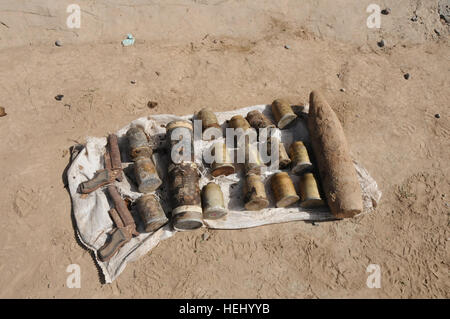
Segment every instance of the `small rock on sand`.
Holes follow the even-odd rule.
[[[4,107],[0,107],[0,117],[6,116],[7,114]]]
[[[152,109],[156,107],[158,104],[157,102],[153,101],[149,101],[147,104],[148,107]]]

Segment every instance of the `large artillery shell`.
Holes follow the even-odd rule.
[[[271,179],[271,188],[273,192],[276,202],[276,207],[285,207],[290,205],[298,201],[300,197],[296,193],[293,182],[289,176],[286,172],[280,172],[273,175]]]
[[[176,136],[174,130],[180,128],[184,128],[188,129],[190,134],[190,138],[193,139],[193,129],[192,122],[188,120],[176,120],[169,122],[166,126],[166,137],[170,144],[172,144],[178,142],[181,138],[185,137],[184,130],[181,130]]]
[[[258,129],[267,128],[275,128],[275,126],[270,119],[269,119],[263,114],[259,111],[258,110],[254,110],[249,112],[248,111],[246,118],[247,122],[254,128],[258,130]]]
[[[278,127],[278,128],[282,129],[285,127],[297,118],[297,116],[293,111],[291,106],[287,101],[280,99],[276,99],[278,100],[274,100],[271,106],[272,112]]]
[[[141,127],[131,127],[126,134],[129,145],[130,155],[131,159],[134,160],[139,157],[142,156],[150,157],[152,154],[152,150],[149,146],[147,137],[144,131]]]
[[[162,182],[158,175],[155,167],[153,162],[150,158],[144,157],[140,157],[135,160],[134,165],[134,171],[139,191],[143,193],[154,192],[162,183]]]
[[[263,169],[265,166],[261,158],[261,156],[259,152],[257,147],[248,143],[246,143],[245,152],[245,170],[246,174],[261,174]]]
[[[251,127],[250,125],[245,118],[241,115],[234,115],[228,122],[228,126],[232,128],[237,129],[241,128],[244,132],[245,131]]]
[[[136,203],[138,211],[145,226],[145,232],[153,232],[155,231],[168,222],[168,220],[160,203],[156,196],[152,194],[145,194],[139,198]]]
[[[309,158],[308,154],[307,149],[304,144],[300,141],[296,141],[291,144],[289,150],[290,157],[292,161],[292,167],[291,171],[295,174],[301,174],[312,169],[312,164]]]
[[[254,211],[260,210],[266,208],[269,204],[266,194],[264,185],[261,179],[261,176],[254,174],[248,174],[245,179],[244,190],[245,195],[244,200],[245,207],[247,210]]]
[[[321,197],[318,188],[317,183],[313,174],[311,173],[307,173],[302,175],[300,179],[300,183],[299,187],[300,191],[300,206],[306,208],[310,208],[322,206],[326,205]]]
[[[357,214],[362,212],[363,206],[361,188],[353,162],[350,153],[348,144],[343,130],[338,118],[328,103],[319,92],[313,91],[310,95],[310,105],[308,119],[308,128],[324,192],[331,211],[337,218],[341,218],[352,217]]]
[[[213,163],[211,165],[212,169],[211,174],[216,177],[222,175],[228,176],[236,171],[234,166],[228,150],[225,143],[217,142],[219,143],[214,144],[214,148],[212,154],[215,158]]]
[[[211,111],[205,108],[203,108],[196,114],[196,118],[202,121],[202,131],[204,136],[208,134],[208,130],[216,129],[220,129],[221,128],[218,122],[216,115]]]
[[[202,188],[202,197],[203,217],[206,219],[218,219],[226,215],[227,212],[225,208],[223,194],[219,185],[215,183],[211,182]]]
[[[176,230],[190,230],[199,228],[203,225],[201,201],[199,185],[199,177],[196,163],[182,163],[180,164],[171,164],[169,167],[169,184],[172,201],[172,215],[173,225]]]

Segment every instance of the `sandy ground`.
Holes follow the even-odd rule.
[[[284,1],[208,0],[146,1],[117,0],[77,1],[81,9],[81,29],[68,29],[66,7],[74,1],[43,1],[6,0],[0,2],[0,104],[8,114],[0,119],[0,179],[2,183],[0,237],[0,297],[77,298],[131,297],[136,298],[244,298],[304,298],[449,297],[450,109],[450,72],[449,27],[439,16],[436,0],[378,0],[380,7],[391,7],[391,14],[382,16],[380,29],[367,29],[367,5],[376,1],[327,0]],[[145,257],[130,265],[112,285],[102,285],[90,253],[81,247],[75,239],[69,194],[65,187],[64,171],[70,160],[69,147],[91,136],[103,136],[122,127],[135,118],[158,113],[188,114],[206,106],[216,111],[231,110],[250,105],[269,103],[275,98],[284,97],[295,103],[306,102],[311,89],[323,89],[342,122],[354,156],[370,171],[384,194],[375,213],[348,220],[315,225],[299,222],[235,231],[209,231],[205,229],[180,234],[161,243]],[[67,265],[75,263],[81,266],[81,289],[66,287]],[[379,264],[381,271],[381,289],[369,289],[366,284],[368,264]],[[119,42],[130,32],[138,39],[133,47],[123,48]],[[157,108],[149,109],[146,103],[151,100],[159,102]],[[380,48],[376,43],[383,38],[386,46]],[[55,40],[61,40],[63,47],[54,46]],[[57,94],[65,95],[61,101],[54,100]],[[201,238],[206,231],[210,236],[206,241]]]

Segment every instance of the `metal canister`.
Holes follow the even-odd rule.
[[[251,211],[255,211],[260,210],[266,208],[269,204],[266,194],[265,187],[262,181],[260,176],[256,174],[247,174],[245,178],[244,189],[244,204],[246,209]]]
[[[228,176],[236,171],[234,166],[228,150],[225,143],[218,142],[213,145],[213,149],[212,154],[215,158],[211,166],[212,169],[211,174],[215,177],[222,175]]]
[[[172,201],[172,217],[173,227],[177,230],[183,231],[187,230],[191,230],[199,228],[203,225],[201,199],[199,185],[199,175],[196,163],[183,163],[179,164],[171,164],[168,169],[169,181],[169,185]]]
[[[271,188],[275,198],[277,207],[286,207],[298,201],[299,197],[296,192],[294,185],[289,175],[285,172],[281,172],[274,174],[271,178]]]
[[[253,110],[253,111],[248,112],[246,118],[247,122],[254,128],[258,130],[258,129],[267,128],[274,128],[276,127],[269,118],[267,118],[264,114],[257,110]]]
[[[166,126],[166,139],[170,147],[170,154],[172,162],[176,163],[180,160],[177,156],[190,159],[187,161],[194,161],[193,129],[192,122],[188,120],[175,120],[170,122]],[[185,154],[186,151],[190,154]],[[181,143],[182,141],[187,144]],[[186,147],[182,146],[185,145]]]
[[[309,157],[307,149],[302,141],[296,141],[291,144],[289,150],[289,154],[292,161],[292,167],[291,171],[295,174],[299,174],[299,175],[312,169],[312,164]]]
[[[149,146],[147,136],[144,131],[141,127],[132,127],[126,132],[127,139],[129,144],[130,156],[133,161],[137,158],[141,156],[151,157],[152,153],[152,149]]]
[[[274,100],[271,106],[272,112],[278,127],[278,128],[282,129],[284,128],[293,121],[297,118],[297,116],[293,111],[291,105],[286,100],[280,99],[276,99],[278,100]]]
[[[203,217],[206,219],[218,219],[226,215],[227,211],[225,208],[224,199],[222,191],[219,185],[213,182],[211,182],[202,188],[202,199]]]
[[[157,173],[155,166],[153,162],[150,158],[141,156],[135,159],[134,166],[134,171],[139,191],[143,193],[147,193],[155,191],[162,183],[162,182]]]
[[[202,128],[203,136],[209,136],[208,130],[218,129],[220,130],[221,128],[218,122],[216,115],[211,111],[205,108],[204,108],[200,110],[200,111],[196,113],[195,117],[200,120],[202,121]]]
[[[168,222],[168,220],[160,203],[156,196],[153,194],[145,194],[136,200],[136,205],[137,209],[140,215],[145,227],[145,232],[154,232]]]
[[[300,191],[300,206],[306,208],[320,207],[325,205],[325,201],[321,197],[318,188],[317,183],[313,174],[311,173],[306,173],[300,177],[300,183],[299,187]]]
[[[256,146],[249,143],[246,143],[245,152],[245,170],[246,174],[261,174],[265,166],[261,158],[261,156]]]
[[[245,118],[241,115],[234,115],[228,122],[228,126],[232,128],[237,129],[241,128],[244,132],[245,131],[251,127],[250,125]]]

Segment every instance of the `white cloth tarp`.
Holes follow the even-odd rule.
[[[101,188],[87,195],[83,195],[77,192],[79,184],[93,177],[96,171],[104,168],[103,156],[105,152],[106,138],[95,138],[89,137],[86,144],[73,161],[67,172],[70,193],[72,198],[73,211],[76,222],[77,234],[82,243],[94,252],[96,260],[103,273],[106,283],[110,283],[116,279],[129,262],[136,260],[147,253],[161,241],[170,237],[176,233],[169,223],[153,233],[144,233],[138,217],[136,217],[137,228],[141,233],[126,244],[107,262],[101,262],[97,257],[97,251],[106,241],[108,234],[114,227],[113,223],[108,213],[111,204],[105,193],[105,189]],[[273,171],[268,170],[263,175],[270,203],[269,207],[260,211],[245,211],[243,205],[243,176],[239,169],[235,174],[213,178],[208,174],[209,166],[200,164],[199,169],[201,174],[200,188],[212,180],[216,182],[221,186],[228,211],[226,217],[216,220],[204,220],[205,227],[216,229],[240,229],[270,224],[297,221],[322,221],[334,219],[327,208],[315,209],[304,209],[295,204],[287,208],[276,208],[267,182]],[[134,201],[143,194],[138,192],[132,176],[128,169],[131,168],[127,151],[126,133],[131,125],[140,125],[152,139],[152,143],[157,147],[163,145],[165,136],[165,124],[176,119],[192,119],[192,115],[179,117],[172,115],[157,115],[138,119],[116,132],[119,139],[120,150],[126,178],[121,182],[116,182],[117,187],[122,196]],[[362,189],[364,205],[364,213],[371,212],[380,199],[381,195],[376,183],[362,166],[355,162],[355,166]],[[160,178],[165,182],[156,192],[166,213],[169,217],[170,210],[167,186],[167,155],[158,156],[156,151],[154,159],[159,169]],[[308,141],[309,137],[305,122],[300,116],[291,127],[277,132],[285,144],[289,146],[292,141],[299,140]],[[260,110],[271,119],[270,105],[258,105],[233,111],[216,113],[219,122],[225,128],[225,121],[235,115],[240,114],[244,116],[251,110]],[[200,140],[195,140],[194,149],[205,149],[211,143]],[[298,176],[290,174],[297,187]],[[132,208],[133,216],[137,216],[137,212]]]

